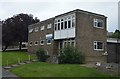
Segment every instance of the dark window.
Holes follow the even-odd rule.
[[[65,30],[67,27],[67,21],[65,21],[64,26],[65,24]]]
[[[71,21],[69,19],[68,24],[68,28],[71,28]]]
[[[60,23],[58,23],[58,30],[60,30]]]
[[[47,39],[47,44],[51,44],[52,39]]]
[[[63,29],[63,22],[61,22],[61,29]]]
[[[55,24],[55,30],[57,30],[57,24]]]
[[[98,27],[102,27],[102,22],[98,22]]]
[[[41,40],[40,43],[40,45],[44,45],[44,40]]]
[[[97,42],[97,49],[103,49],[103,43],[101,42]]]

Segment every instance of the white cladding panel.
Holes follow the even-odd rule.
[[[54,33],[54,39],[58,39],[71,38],[75,37],[75,27],[73,28],[67,29],[56,31]]]
[[[68,38],[75,37],[75,28],[72,28],[68,29],[67,35],[68,33]]]

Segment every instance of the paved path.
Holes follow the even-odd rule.
[[[6,71],[3,67],[2,69],[2,76],[3,78],[1,79],[21,79],[19,77],[12,73],[7,70]]]

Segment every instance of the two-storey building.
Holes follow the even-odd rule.
[[[33,53],[35,53],[38,48],[44,48],[47,52],[47,54],[51,56],[54,55],[59,55],[60,51],[58,51],[66,45],[70,45],[73,46],[77,48],[85,54],[86,60],[87,61],[93,61],[97,62],[98,61],[102,62],[106,62],[106,57],[104,54],[106,51],[106,33],[107,35],[106,26],[106,17],[103,15],[90,12],[77,9],[72,11],[71,11],[54,17],[29,26],[28,46],[28,52]]]

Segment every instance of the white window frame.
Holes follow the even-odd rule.
[[[53,37],[53,34],[47,34],[46,36],[47,45],[48,44],[50,44],[52,43],[52,40],[52,38],[50,39],[48,39],[47,38],[48,37],[50,36]],[[49,40],[51,41],[50,43],[48,43],[48,40]]]
[[[42,27],[41,25],[41,30],[44,30],[45,28],[44,24]]]
[[[93,26],[97,28],[104,28],[103,23],[104,23],[102,19],[100,19],[94,18]],[[98,27],[98,23],[101,22],[102,22],[102,26],[100,27]]]
[[[32,41],[30,41],[29,44],[30,47],[33,45]],[[30,44],[31,42],[32,44]]]
[[[94,50],[101,51],[105,50],[104,49],[104,42],[100,41],[95,41],[94,40],[93,45]],[[96,43],[101,42],[102,44],[102,49],[98,49],[98,44]],[[96,49],[95,47],[96,45]]]
[[[39,31],[39,27],[35,27],[35,32],[38,32]]]
[[[55,31],[57,31],[58,29],[58,23],[60,23],[60,29],[59,30],[69,29],[73,28],[74,26],[75,28],[75,15],[73,14],[71,15],[70,15],[62,17],[55,19],[54,23],[54,27],[55,25],[57,26],[55,27],[54,28]],[[70,28],[68,28],[68,21],[70,21]],[[63,22],[63,29],[61,29],[61,23]],[[67,28],[65,28],[65,22],[67,22]],[[63,20],[62,22],[61,20],[62,18]],[[61,21],[58,22],[59,19]],[[55,30],[55,28],[57,29]],[[74,24],[73,25],[73,23],[74,23]]]
[[[52,24],[51,23],[47,25],[47,29],[48,29],[52,28]]]
[[[33,29],[29,29],[29,33],[32,33],[33,31]]]
[[[34,45],[37,46],[38,45],[38,41],[36,41],[35,40]],[[37,44],[35,43],[37,42]]]
[[[40,45],[44,45],[44,40],[41,40],[40,41]],[[41,43],[41,41],[43,41],[43,43]]]

